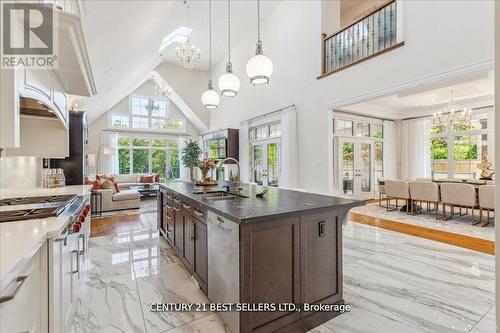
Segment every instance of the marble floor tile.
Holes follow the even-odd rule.
[[[471,333],[493,333],[496,331],[495,310],[495,306],[493,306],[488,312],[473,328],[470,332]]]
[[[212,314],[202,318],[183,325],[167,331],[169,333],[222,333],[230,333],[229,329],[216,314]]]
[[[139,333],[146,332],[139,295],[135,281],[128,273],[107,278],[91,275],[87,278],[85,294],[80,300],[77,306],[72,328],[72,332],[76,333],[83,332],[90,332],[94,333],[99,332],[105,333],[122,332]]]

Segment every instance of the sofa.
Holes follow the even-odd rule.
[[[132,186],[142,185],[145,183],[140,182],[141,178],[141,176],[140,175],[130,174],[124,174],[120,175],[116,175],[116,182],[120,191],[125,190],[129,190],[131,185]]]
[[[141,194],[134,190],[124,189],[119,192],[113,194],[114,191],[111,189],[99,189],[95,191],[102,194],[102,204],[101,211],[105,212],[108,211],[120,210],[129,209],[136,209],[140,208],[141,204]]]

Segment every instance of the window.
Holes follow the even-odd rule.
[[[431,128],[431,153],[432,177],[436,179],[443,178],[458,178],[462,179],[473,178],[479,178],[481,171],[477,168],[477,164],[481,162],[482,156],[488,152],[487,137],[487,125],[488,111],[483,109],[471,112],[471,120],[467,123],[454,122],[450,124],[434,125]]]
[[[136,174],[159,173],[161,179],[178,179],[180,176],[180,157],[178,140],[170,138],[144,137],[136,137],[120,136],[118,140],[118,148],[119,174],[128,174],[132,173]]]
[[[353,134],[353,121],[339,120],[341,119],[335,121],[337,125],[336,127],[336,131],[334,131],[334,133],[340,136],[352,136]]]
[[[117,128],[124,128],[140,130],[149,130],[171,132],[185,132],[186,128],[185,119],[168,119],[168,104],[167,100],[162,99],[138,96],[130,96],[130,107],[129,114],[111,114],[110,127]]]
[[[263,186],[278,186],[281,168],[280,155],[281,144],[280,146],[281,124],[278,122],[258,126],[250,129],[249,134],[252,147],[250,151],[251,167],[251,181]]]
[[[368,123],[362,122],[358,122],[356,125],[356,136],[361,137],[370,137],[370,124]]]

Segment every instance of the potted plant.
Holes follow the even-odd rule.
[[[195,181],[194,180],[193,168],[199,166],[199,158],[202,153],[202,152],[198,143],[198,142],[191,140],[188,141],[190,142],[185,141],[186,145],[184,149],[182,150],[183,154],[182,157],[182,161],[185,167],[188,167],[190,171],[190,177],[191,181]]]
[[[203,158],[203,159],[199,161],[198,167],[199,167],[202,173],[202,182],[204,182],[209,183],[211,180],[209,175],[208,174],[209,171],[215,167],[215,160],[211,158]]]

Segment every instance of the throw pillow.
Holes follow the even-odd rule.
[[[89,185],[93,185],[92,190],[102,189],[101,183],[96,179],[97,180],[87,179],[86,184]]]
[[[154,176],[152,175],[143,175],[145,176],[141,176],[140,181],[140,183],[153,183],[154,181]]]
[[[115,184],[108,179],[104,178],[102,178],[100,183],[103,189],[111,189],[113,190],[113,194],[117,193],[116,187]]]

